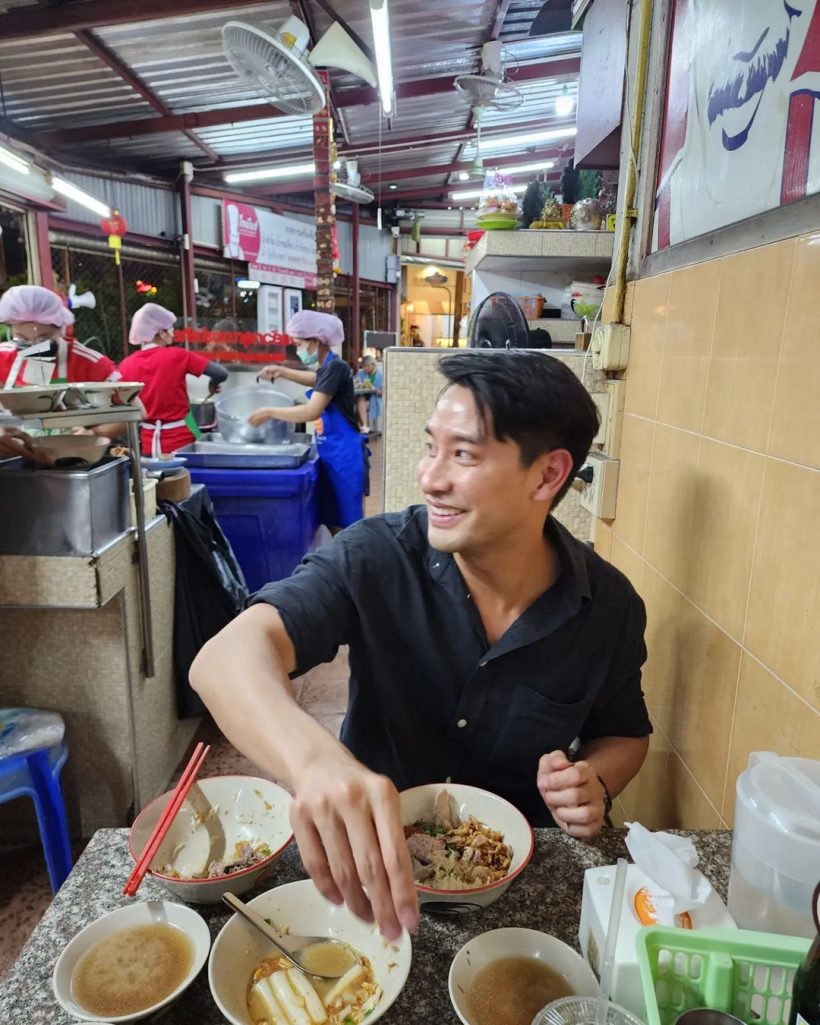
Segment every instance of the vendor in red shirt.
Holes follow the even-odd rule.
[[[114,363],[105,355],[80,343],[75,338],[64,338],[64,332],[74,321],[73,315],[54,292],[41,286],[22,285],[9,288],[0,298],[0,322],[8,324],[12,340],[0,343],[0,389],[11,389],[31,385],[37,386],[61,384],[114,381],[119,380],[119,374]],[[30,448],[30,437],[17,428],[7,427],[0,438],[0,457],[21,456],[35,462],[39,459]],[[110,436],[120,433],[121,425],[109,424],[82,432]]]
[[[142,347],[122,361],[119,369],[123,380],[145,382],[140,397],[146,412],[146,420],[142,426],[142,455],[155,457],[173,452],[193,442],[196,438],[189,425],[190,409],[186,381],[187,374],[196,376],[207,375],[210,379],[210,393],[215,392],[228,375],[224,367],[198,354],[173,345],[173,328],[176,321],[176,315],[158,304],[147,303],[133,316],[129,337],[129,344]]]

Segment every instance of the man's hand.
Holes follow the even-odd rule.
[[[16,428],[8,427],[0,436],[0,458],[22,458],[31,463],[45,467],[53,465],[53,459],[34,447],[35,443],[29,435]]]
[[[250,425],[256,427],[261,426],[275,418],[273,407],[264,407],[254,411],[249,417],[248,421]]]
[[[591,838],[599,833],[603,825],[605,813],[605,790],[592,766],[586,761],[571,763],[562,751],[555,751],[540,758],[537,779],[537,786],[557,825],[569,835],[578,838]]]
[[[390,780],[367,769],[351,757],[343,756],[336,760],[322,759],[299,776],[291,812],[291,822],[305,868],[322,894],[333,903],[345,903],[355,915],[369,922],[375,921],[383,935],[390,940],[399,939],[403,928],[412,931],[418,926],[419,911],[409,852],[405,841],[401,818],[398,792]]]

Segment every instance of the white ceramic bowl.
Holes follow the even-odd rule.
[[[110,443],[109,439],[90,435],[53,435],[33,439],[33,448],[46,454],[53,459],[74,458],[81,458],[93,465],[103,458]]]
[[[130,904],[107,914],[84,928],[65,947],[54,968],[52,984],[56,999],[68,1013],[81,1020],[112,1023],[136,1021],[145,1018],[173,1002],[188,988],[204,965],[210,948],[210,933],[207,925],[200,915],[186,906],[166,901],[149,901]],[[168,997],[138,1012],[116,1017],[100,1017],[85,1010],[73,1000],[71,993],[71,978],[78,960],[91,946],[114,933],[125,929],[154,924],[167,924],[180,929],[188,938],[194,949],[192,965],[185,979]]]
[[[420,904],[440,905],[434,909],[448,914],[447,904],[453,905],[451,913],[465,912],[489,905],[499,898],[530,861],[534,846],[534,834],[525,816],[512,804],[499,796],[475,787],[450,783],[422,785],[400,793],[402,824],[409,825],[424,818],[431,812],[436,794],[445,789],[453,796],[458,814],[462,821],[471,815],[492,829],[503,833],[504,842],[511,846],[514,855],[507,876],[494,883],[470,889],[437,889],[417,882],[416,888]]]
[[[21,386],[23,387],[0,391],[0,403],[10,414],[21,415],[39,413],[44,413],[50,411],[55,397],[59,389],[47,386]]]
[[[246,776],[223,776],[203,779],[193,786],[153,860],[151,874],[177,896],[190,903],[218,903],[226,891],[240,895],[255,886],[260,879],[271,872],[276,862],[293,837],[289,820],[291,797],[283,788],[268,780]],[[205,871],[210,860],[232,858],[235,844],[243,840],[267,843],[272,853],[267,858],[248,868],[209,879],[193,877]],[[135,862],[142,852],[161,813],[171,798],[170,791],[156,799],[144,808],[135,821],[129,834],[129,849]],[[161,873],[158,869],[171,864],[182,878]],[[205,816],[209,808],[215,808],[213,815]]]
[[[574,949],[551,935],[530,929],[513,927],[494,930],[479,934],[466,943],[457,953],[451,965],[448,983],[451,1002],[460,1020],[466,1025],[476,1025],[469,1012],[467,994],[476,975],[491,962],[506,958],[530,957],[538,960],[563,976],[576,995],[597,997],[598,983],[592,968]]]
[[[259,914],[294,934],[324,936],[343,940],[370,960],[376,982],[384,989],[382,1000],[367,1019],[368,1025],[377,1021],[395,1001],[404,986],[412,960],[411,941],[406,932],[395,946],[384,940],[375,927],[356,918],[346,907],[331,904],[318,891],[311,880],[286,884],[262,894],[247,903]],[[241,917],[234,915],[225,925],[214,942],[208,968],[211,992],[221,1012],[231,1025],[253,1025],[246,1004],[247,988],[253,972],[261,960],[271,954],[271,944]]]

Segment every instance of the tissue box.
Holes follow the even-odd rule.
[[[650,880],[637,866],[629,864],[613,968],[612,999],[645,1021],[645,1006],[636,950],[636,937],[643,927],[635,910],[635,897],[639,890],[650,884]],[[615,877],[615,866],[589,869],[585,872],[579,938],[582,953],[598,976],[605,944]],[[716,927],[735,928],[734,921],[717,894],[713,892],[704,907],[689,912],[693,928]]]

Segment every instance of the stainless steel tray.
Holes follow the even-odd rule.
[[[186,457],[188,468],[279,469],[292,469],[301,465],[310,457],[313,446],[309,440],[297,440],[282,444],[241,444],[224,442],[218,434],[213,434],[177,451],[176,455]],[[298,439],[307,439],[308,435],[298,435]]]

